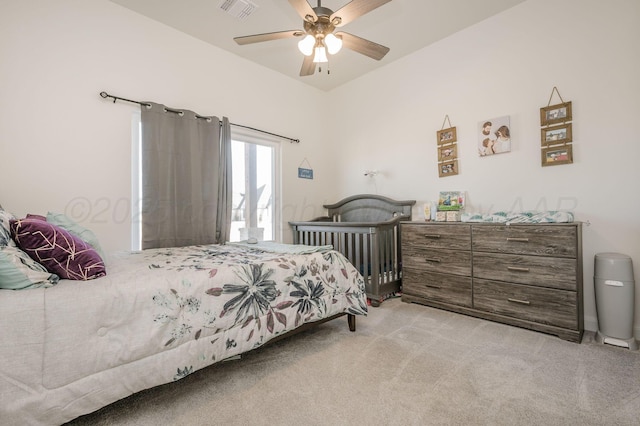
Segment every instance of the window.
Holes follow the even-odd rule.
[[[252,237],[262,240],[281,241],[279,194],[280,182],[280,144],[275,140],[261,133],[244,129],[238,130],[232,127],[232,164],[233,172],[232,219],[230,241],[241,241]],[[141,202],[142,198],[141,175],[141,113],[137,112],[132,117],[132,233],[131,244],[132,250],[139,250],[141,246]]]
[[[233,191],[232,212],[232,221],[230,241],[238,241],[253,238],[260,240],[280,240],[279,217],[280,208],[278,204],[279,196],[279,144],[270,140],[258,132],[236,131],[232,126]]]

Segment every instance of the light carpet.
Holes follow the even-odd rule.
[[[567,342],[553,336],[392,299],[371,310],[367,318],[358,317],[356,333],[349,332],[346,319],[341,318],[244,355],[241,360],[223,362],[193,373],[182,380],[135,394],[91,414],[76,419],[67,425],[136,425],[385,425],[640,425],[640,352],[594,342],[593,333],[586,333],[582,344]]]

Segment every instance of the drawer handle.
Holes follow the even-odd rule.
[[[425,238],[436,239],[440,239],[441,237],[441,235],[437,234],[425,234],[423,235]]]
[[[524,272],[529,272],[530,270],[529,268],[519,267],[508,266],[507,268],[509,271]]]
[[[441,289],[441,287],[436,285],[425,284],[425,287],[436,289]]]
[[[529,242],[529,239],[527,238],[523,238],[507,237],[507,242]]]
[[[529,301],[521,300],[517,299],[510,298],[506,299],[510,302],[526,305],[530,305],[532,303]]]
[[[441,259],[435,258],[425,258],[425,261],[429,262],[433,262],[440,263],[441,261]]]

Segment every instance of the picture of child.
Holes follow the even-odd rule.
[[[490,139],[491,138],[485,138],[482,143],[483,150],[481,154],[479,155],[483,156],[487,155],[491,155],[495,153],[494,149],[495,141]]]

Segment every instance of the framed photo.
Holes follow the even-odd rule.
[[[457,151],[457,144],[447,145],[438,147],[438,162],[448,161],[457,159],[458,154]]]
[[[446,129],[443,129],[437,132],[437,137],[438,145],[442,145],[451,143],[457,141],[456,127],[451,127]]]
[[[541,129],[541,142],[543,146],[562,144],[572,141],[572,123],[563,124],[544,128]]]
[[[565,103],[548,106],[540,109],[540,114],[541,126],[545,126],[558,123],[570,121],[572,120],[572,111],[571,102],[567,102]]]
[[[444,162],[438,164],[439,176],[440,177],[444,177],[456,175],[458,174],[458,163],[457,159],[452,161]]]
[[[438,208],[437,206],[438,211],[456,211],[464,209],[465,203],[465,193],[462,191],[443,191],[439,193]]]
[[[481,121],[478,124],[478,152],[481,157],[489,156],[495,154],[510,152],[511,148],[510,115]]]
[[[552,147],[547,147],[542,149],[542,166],[548,166],[565,164],[569,164],[573,163],[572,145],[567,145]]]

